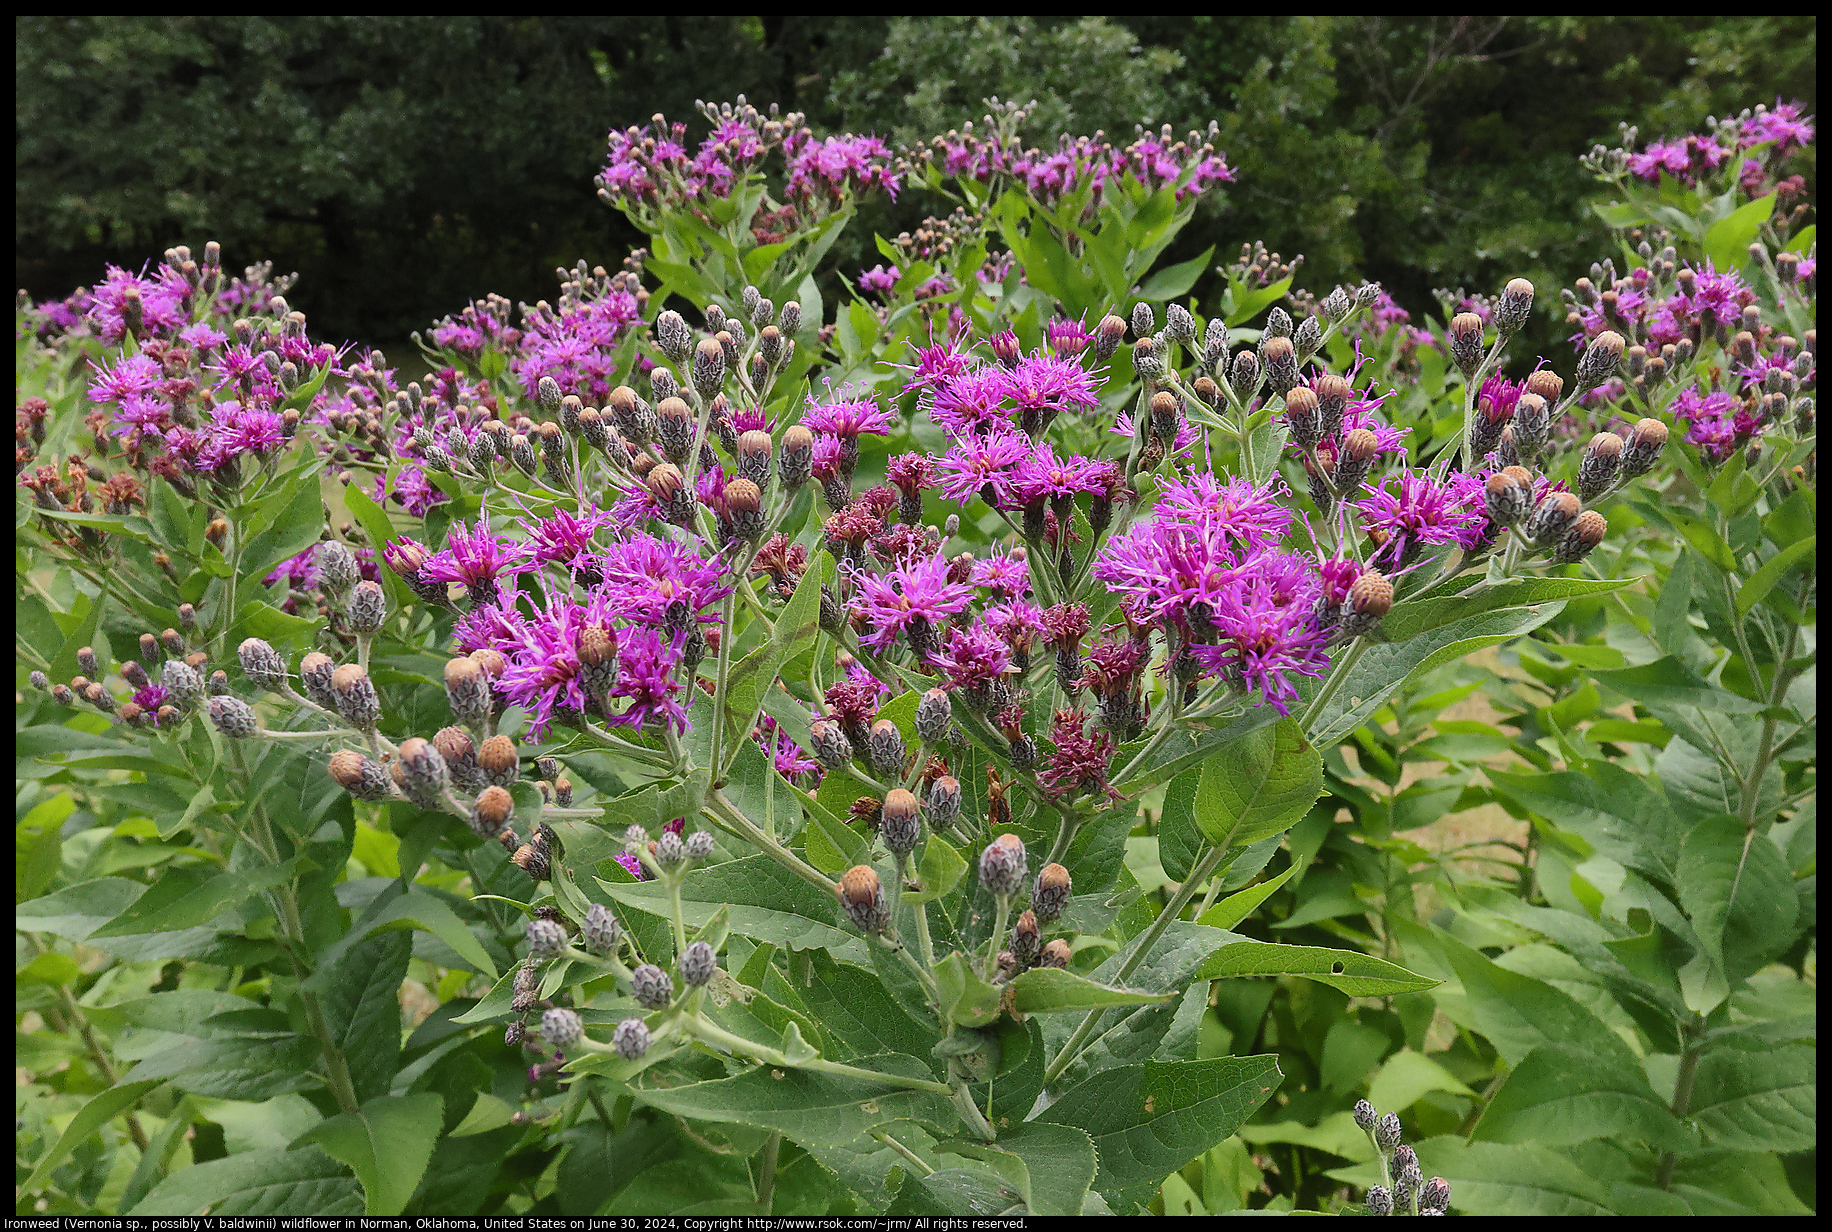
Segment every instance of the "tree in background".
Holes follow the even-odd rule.
[[[230,252],[303,274],[293,297],[329,332],[382,342],[491,290],[529,301],[547,293],[554,265],[583,257],[613,268],[638,237],[593,194],[607,131],[745,92],[753,104],[805,111],[815,126],[907,137],[978,120],[986,97],[1039,101],[1025,137],[1168,122],[1179,132],[1215,119],[1240,173],[1224,215],[1202,215],[1180,236],[1173,260],[1252,239],[1308,259],[1313,286],[1376,277],[1415,313],[1432,307],[1432,288],[1489,285],[1514,272],[1546,279],[1603,240],[1601,224],[1582,207],[1591,187],[1573,158],[1631,114],[1653,135],[1769,95],[1815,103],[1816,24],[1809,18],[1435,18],[1315,17],[963,18],[640,17],[545,20],[494,18],[31,18],[16,23],[18,284],[40,297],[64,294],[103,261],[213,234]],[[936,203],[913,194],[866,217],[884,235],[913,227]],[[840,270],[876,259],[861,237],[832,252]],[[1550,320],[1528,342],[1553,346]]]

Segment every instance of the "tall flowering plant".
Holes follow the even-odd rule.
[[[106,1087],[33,1165],[32,1190],[116,1115],[144,1155],[225,1100],[289,1118],[231,1168],[151,1166],[128,1183],[120,1209],[251,1209],[277,1186],[315,1183],[315,1213],[494,1209],[475,1181],[559,1157],[559,1183],[506,1198],[512,1210],[651,1210],[684,1174],[751,1209],[1129,1211],[1254,1114],[1283,1081],[1276,1056],[1205,1055],[1196,1045],[1211,981],[1289,975],[1367,998],[1422,992],[1436,981],[1357,950],[1256,941],[1234,931],[1271,890],[1251,884],[1326,787],[1322,755],[1423,672],[1545,625],[1569,602],[1631,584],[1574,574],[1607,537],[1610,503],[1657,467],[1667,435],[1657,418],[1568,465],[1550,428],[1618,374],[1625,339],[1601,331],[1565,375],[1546,367],[1514,389],[1498,366],[1535,300],[1525,279],[1449,327],[1459,427],[1424,458],[1357,363],[1352,338],[1383,301],[1377,285],[1335,288],[1295,320],[1246,266],[1213,316],[1139,288],[1188,196],[1228,177],[1214,151],[1145,138],[1124,150],[1064,140],[1060,161],[962,141],[958,183],[997,187],[1011,271],[982,278],[990,220],[962,222],[946,297],[895,281],[883,317],[862,300],[825,316],[796,292],[854,191],[898,189],[901,164],[866,138],[825,139],[742,106],[707,110],[716,132],[692,156],[674,125],[616,134],[602,190],[657,240],[616,274],[576,267],[551,304],[476,303],[432,328],[433,375],[402,387],[380,357],[320,346],[273,295],[225,298],[214,253],[104,288],[20,320],[34,393],[20,404],[23,670],[22,748],[52,785],[31,814],[20,924],[52,980],[73,944],[115,966],[181,957],[208,978],[95,1010],[58,983],[57,1014],[129,1032],[112,1052],[83,1028]],[[1169,897],[1143,897],[1127,852],[1148,796]],[[634,1144],[651,1141],[656,1175],[610,1189],[591,1161]],[[63,822],[78,798],[116,828],[75,865]],[[403,1042],[403,987],[432,999]],[[152,882],[114,876],[157,848]]]

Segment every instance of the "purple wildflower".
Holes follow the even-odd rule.
[[[969,584],[949,580],[947,561],[939,556],[891,569],[882,576],[859,574],[859,591],[854,601],[856,609],[863,612],[872,630],[861,638],[861,643],[880,653],[890,649],[903,634],[912,633],[916,637],[930,637],[949,617],[968,608],[974,594]]]
[[[686,731],[689,725],[686,710],[677,699],[684,686],[678,677],[681,660],[681,651],[678,638],[665,642],[654,629],[635,629],[619,637],[618,680],[609,691],[609,697],[628,699],[630,704],[620,714],[605,717],[607,724],[632,728],[639,731],[652,722],[660,722],[678,734]]]

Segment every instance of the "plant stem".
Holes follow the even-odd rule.
[[[1196,862],[1168,905],[1140,936],[1126,959],[1110,982],[1119,985],[1141,964],[1157,941],[1219,864],[1225,853],[1225,848],[1205,844],[1206,849]],[[1087,1043],[1105,1012],[1101,1007],[1090,1011],[1045,1072],[1043,1084],[1046,1088],[1058,1078]]]
[[[760,1159],[760,1173],[756,1192],[758,1205],[767,1212],[771,1206],[775,1184],[778,1160],[782,1136],[780,1132],[773,1132],[766,1141]]]
[[[927,1164],[911,1150],[884,1131],[873,1130],[871,1136],[890,1148],[918,1170],[922,1176],[933,1175],[936,1170]]]
[[[1692,1042],[1682,1054],[1677,1076],[1675,1093],[1672,1109],[1674,1115],[1683,1119],[1687,1114],[1698,1067],[1704,1048],[1703,1041],[1697,1038],[1701,1032],[1688,1025],[1685,1033]],[[1656,1183],[1663,1190],[1670,1190],[1677,1161],[1677,1153],[1670,1151],[1663,1154]]]
[[[1348,653],[1335,663],[1321,690],[1306,709],[1299,723],[1308,739],[1311,733],[1311,723],[1321,712],[1323,707],[1338,690],[1350,671],[1370,644],[1364,636],[1355,640]]]
[[[683,1031],[707,1043],[717,1045],[774,1066],[799,1069],[876,1082],[889,1086],[953,1096],[953,1088],[940,1082],[869,1070],[831,1061],[818,1056],[794,1062],[779,1050],[734,1034],[699,1016],[686,1016],[678,1020]]]

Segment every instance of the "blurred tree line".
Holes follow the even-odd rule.
[[[547,19],[484,17],[37,17],[16,19],[17,285],[43,299],[96,279],[105,260],[136,267],[171,244],[219,238],[231,264],[265,257],[303,276],[292,297],[324,336],[393,340],[491,290],[530,301],[552,294],[554,266],[582,258],[614,268],[638,236],[594,195],[608,131],[660,114],[696,122],[693,100],[748,99],[806,112],[813,126],[915,140],[980,116],[986,96],[1040,102],[1024,136],[1042,144],[1064,129],[1131,139],[1135,122],[1171,123],[1179,135],[1214,118],[1239,181],[1183,234],[1173,258],[1213,245],[1224,262],[1244,239],[1308,257],[1300,284],[1320,289],[1357,277],[1378,278],[1414,313],[1433,310],[1431,287],[1493,290],[1514,273],[1556,287],[1601,253],[1602,228],[1583,206],[1593,188],[1574,160],[1628,119],[1646,139],[1693,130],[1705,116],[1780,98],[1816,105],[1816,21],[1813,17],[1649,17],[833,18],[693,15]],[[877,262],[869,233],[906,230],[942,203],[912,192],[869,208],[841,267]]]

